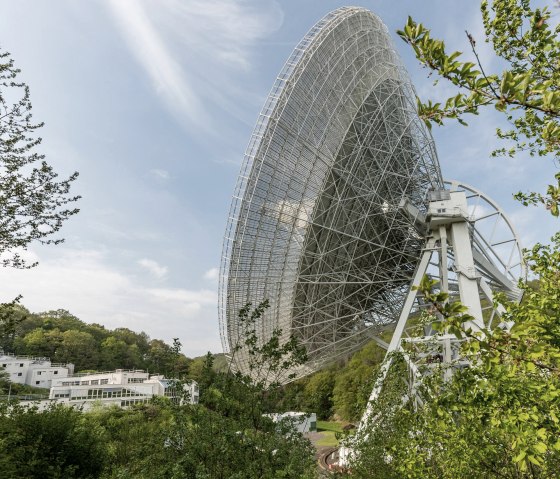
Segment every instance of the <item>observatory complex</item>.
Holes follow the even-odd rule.
[[[344,7],[325,15],[302,39],[282,69],[261,112],[248,147],[234,193],[224,241],[220,277],[219,311],[221,335],[225,353],[232,353],[233,368],[250,374],[238,313],[249,302],[256,305],[265,299],[271,304],[255,327],[263,343],[279,328],[285,340],[293,336],[307,349],[308,363],[290,372],[297,378],[348,355],[373,338],[390,351],[400,348],[408,333],[407,318],[425,307],[413,288],[425,273],[438,278],[440,288],[468,305],[478,327],[499,321],[499,311],[492,311],[492,291],[500,290],[516,299],[516,280],[524,274],[521,250],[512,226],[497,204],[473,187],[443,178],[432,137],[417,112],[415,91],[384,25],[376,15],[364,8]],[[441,347],[445,357],[452,360],[457,349],[450,338],[442,338]],[[393,330],[392,342],[382,340]]]

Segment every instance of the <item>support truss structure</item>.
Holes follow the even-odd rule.
[[[494,305],[494,294],[499,291],[513,301],[521,301],[521,292],[517,286],[519,280],[526,278],[526,269],[519,240],[511,223],[497,204],[488,197],[471,186],[450,180],[446,185],[447,189],[430,192],[428,214],[424,216],[405,202],[401,206],[410,215],[415,217],[419,228],[425,227],[425,245],[401,312],[389,343],[377,338],[378,342],[387,352],[360,423],[357,434],[338,452],[338,464],[346,468],[355,453],[351,444],[367,437],[371,428],[375,427],[374,404],[379,397],[396,352],[402,354],[408,366],[408,398],[418,405],[422,404],[423,398],[417,393],[423,378],[432,374],[443,374],[449,379],[455,369],[471,366],[461,353],[461,346],[464,339],[459,339],[453,335],[432,330],[430,320],[426,325],[422,321],[422,313],[431,309],[432,305],[426,302],[417,288],[425,274],[437,280],[436,290],[447,293],[450,302],[459,301],[468,308],[468,313],[474,318],[466,326],[475,331],[483,331],[498,327],[506,329],[512,326],[501,319],[503,307]]]
[[[275,329],[281,329],[285,338],[293,335],[306,347],[309,360],[305,366],[290,373],[302,376],[356,350],[373,337],[395,327],[424,247],[424,232],[418,229],[417,220],[400,207],[404,201],[422,215],[427,214],[427,192],[444,188],[432,137],[417,114],[415,92],[381,20],[364,8],[345,7],[332,12],[315,25],[295,49],[275,83],[253,132],[234,194],[224,241],[220,277],[219,311],[222,342],[226,353],[236,349],[233,367],[250,374],[247,351],[235,347],[242,343],[238,311],[249,302],[256,304],[267,298],[271,305],[256,326],[261,340],[266,341]]]
[[[503,307],[494,305],[494,294],[502,291],[510,301],[520,301],[522,293],[517,286],[520,279],[526,279],[526,270],[521,245],[513,226],[499,206],[491,199],[473,187],[452,180],[445,184],[449,189],[431,192],[428,214],[425,218],[418,212],[414,213],[419,225],[424,224],[427,231],[424,249],[401,312],[389,343],[385,343],[379,338],[378,343],[387,350],[380,374],[370,396],[367,408],[361,421],[361,427],[368,427],[373,404],[379,396],[386,376],[393,360],[393,353],[400,352],[404,354],[410,370],[410,391],[415,391],[422,377],[436,369],[449,377],[455,367],[469,367],[461,355],[461,341],[453,335],[437,333],[428,325],[421,324],[422,313],[433,308],[416,289],[425,274],[437,280],[436,289],[447,294],[450,302],[458,301],[465,305],[473,319],[467,326],[474,331],[490,330],[496,327],[507,329],[512,325],[501,321]],[[414,397],[416,401],[422,402],[421,397]]]

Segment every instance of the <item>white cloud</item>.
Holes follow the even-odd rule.
[[[148,271],[154,276],[159,279],[163,279],[166,275],[168,271],[167,267],[159,265],[156,261],[144,258],[139,260],[138,259],[138,264]]]
[[[109,0],[109,9],[135,58],[149,76],[155,90],[167,107],[181,122],[187,120],[189,129],[195,126],[211,130],[208,104],[227,109],[235,110],[239,108],[231,98],[239,87],[228,78],[237,72],[245,72],[250,69],[252,54],[259,41],[279,27],[283,19],[283,14],[277,2],[272,0],[215,0],[211,2],[199,0]]]
[[[170,175],[168,171],[163,169],[151,169],[149,172],[151,176],[157,180],[165,181],[169,179],[170,179]]]
[[[68,310],[84,321],[100,323],[110,328],[126,327],[136,331],[144,331],[152,337],[171,341],[173,337],[179,337],[184,346],[184,352],[189,356],[201,355],[210,350],[214,352],[221,351],[216,310],[217,293],[207,289],[200,290],[155,288],[147,288],[136,278],[120,272],[103,253],[93,250],[82,251],[66,249],[55,259],[41,258],[39,266],[31,270],[0,269],[0,281],[3,286],[0,296],[0,301],[10,301],[19,294],[23,295],[22,304],[34,312],[62,308]]]
[[[204,275],[204,279],[206,279],[212,281],[217,281],[217,280],[219,276],[219,269],[217,268],[211,268],[211,269],[205,272]]]
[[[205,115],[199,100],[189,83],[186,79],[180,65],[169,51],[160,35],[153,25],[149,16],[139,1],[110,0],[109,4],[129,46],[131,51],[150,77],[156,91],[163,99],[169,108],[175,113],[183,113],[188,118],[193,121],[198,118],[204,118]]]

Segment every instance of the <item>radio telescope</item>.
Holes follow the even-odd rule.
[[[432,138],[417,114],[416,94],[385,27],[378,17],[364,8],[344,7],[330,13],[317,23],[297,46],[278,77],[260,115],[249,144],[235,190],[224,241],[220,277],[219,311],[222,342],[226,354],[236,348],[232,367],[250,375],[247,352],[241,347],[241,329],[237,313],[249,302],[255,305],[268,298],[270,306],[256,326],[260,340],[266,341],[275,329],[282,329],[284,340],[293,335],[306,348],[309,362],[291,373],[302,377],[341,357],[345,357],[372,339],[389,348],[397,349],[407,332],[405,315],[423,306],[410,287],[422,271],[429,273],[431,268],[442,274],[442,283],[453,294],[462,293],[467,275],[471,278],[468,289],[473,304],[491,296],[491,289],[496,287],[515,296],[514,283],[523,270],[517,237],[499,206],[475,189],[456,182],[445,187]],[[457,220],[434,223],[436,202],[452,201],[442,208],[458,208]],[[449,265],[468,247],[471,259],[448,274]],[[380,339],[384,332],[397,330],[390,345]],[[447,237],[440,226],[462,232]],[[480,321],[494,315],[480,314]],[[448,226],[460,222],[462,227]]]

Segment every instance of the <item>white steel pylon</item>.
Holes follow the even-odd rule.
[[[511,300],[521,300],[521,293],[517,286],[517,280],[526,274],[519,242],[511,224],[501,209],[487,196],[469,186],[454,181],[446,183],[449,189],[429,192],[428,214],[424,216],[415,208],[404,201],[400,206],[403,213],[413,219],[420,233],[425,235],[425,245],[402,310],[389,343],[384,342],[382,338],[376,338],[377,342],[386,348],[387,352],[360,423],[358,434],[365,434],[372,421],[373,405],[379,396],[396,352],[402,352],[410,371],[410,389],[417,404],[423,401],[415,392],[417,384],[430,367],[443,366],[444,374],[449,377],[454,366],[467,366],[460,356],[460,341],[454,335],[436,332],[429,326],[419,326],[418,321],[420,313],[431,305],[425,303],[417,288],[425,274],[438,281],[436,287],[449,295],[450,302],[458,300],[468,308],[468,312],[474,319],[466,325],[475,330],[497,326],[506,328],[512,326],[501,322],[500,317],[503,308],[493,306],[493,291],[503,291]],[[340,451],[340,465],[347,464],[351,448],[342,447]]]

